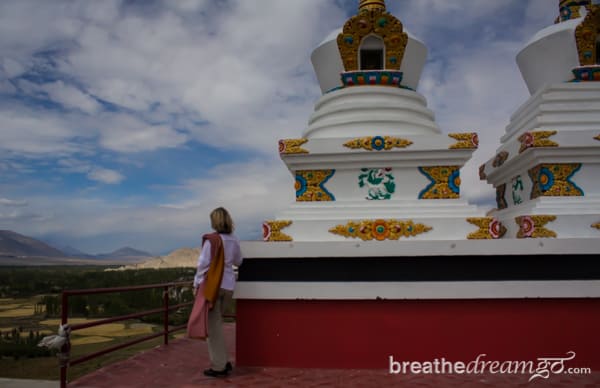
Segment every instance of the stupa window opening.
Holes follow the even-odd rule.
[[[596,65],[600,65],[600,35],[598,32],[596,36],[595,53],[595,63]]]
[[[385,50],[385,46],[382,39],[375,35],[368,35],[362,41],[359,52],[359,65],[361,70],[383,70],[384,66]]]

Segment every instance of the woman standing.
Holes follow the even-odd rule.
[[[214,377],[226,376],[232,369],[232,365],[227,359],[227,351],[224,338],[222,317],[225,301],[231,300],[236,280],[233,266],[240,266],[243,260],[238,239],[233,233],[234,225],[231,217],[226,209],[220,207],[210,212],[211,228],[216,232],[203,235],[203,243],[194,280],[194,292],[197,300],[204,298],[203,307],[208,310],[207,317],[207,342],[211,364],[211,368],[204,370],[204,375]],[[196,295],[201,291],[201,295]]]

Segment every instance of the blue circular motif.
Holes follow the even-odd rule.
[[[460,170],[456,169],[458,170],[453,171],[449,178],[448,183],[448,185],[453,192],[457,194],[460,194]]]
[[[384,149],[385,147],[385,140],[383,137],[379,136],[376,136],[372,138],[371,145],[373,149],[379,151]]]
[[[296,175],[296,180],[295,184],[296,192],[296,197],[300,197],[306,192],[307,188],[307,182],[305,178],[299,175]]]
[[[543,192],[547,191],[553,187],[555,179],[553,174],[548,168],[544,167],[540,169],[538,176],[538,183],[540,188]]]

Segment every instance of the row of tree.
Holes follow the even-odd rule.
[[[23,331],[22,328],[15,328],[0,333],[0,357],[11,357],[15,359],[18,359],[22,357],[32,358],[39,357],[46,357],[51,355],[51,351],[47,348],[36,346],[44,336],[38,331],[29,330],[28,334],[23,335]]]
[[[107,288],[189,281],[191,283],[195,272],[195,268],[150,269],[119,271],[105,271],[106,267],[0,267],[0,298],[28,298],[33,296],[42,295],[35,307],[36,318],[56,318],[61,316],[62,308],[61,291],[66,290]],[[69,318],[78,317],[95,318],[112,317],[160,308],[163,304],[163,287],[132,292],[111,293],[69,297]],[[39,332],[30,330],[28,334],[20,327],[0,333],[0,357],[12,357],[16,359],[24,357],[44,357],[53,354],[49,349],[36,346],[43,337]],[[174,305],[194,300],[189,286],[169,291],[169,304]],[[178,325],[186,322],[190,308],[183,308],[169,315],[169,324]],[[154,323],[163,323],[163,314],[143,316],[142,321]]]
[[[102,288],[152,284],[192,280],[195,272],[194,268],[141,269],[140,270],[106,271],[106,267],[60,266],[36,267],[0,267],[0,298],[24,298],[44,294],[56,294],[64,290]]]

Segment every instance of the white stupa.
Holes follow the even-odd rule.
[[[460,169],[467,162],[478,145],[477,133],[443,134],[435,121],[434,113],[428,109],[426,99],[416,91],[427,54],[424,44],[404,31],[402,23],[386,10],[384,1],[361,1],[357,15],[349,19],[341,30],[335,31],[316,48],[311,57],[323,95],[316,103],[315,109],[300,139],[281,140],[279,145],[281,157],[295,178],[296,202],[277,216],[277,220],[264,222],[264,240],[269,241],[342,241],[350,239],[373,240],[444,240],[465,239],[481,227],[487,232],[477,234],[486,238],[493,219],[484,217],[484,213],[460,197]]]
[[[507,238],[598,238],[600,234],[600,90],[600,81],[600,34],[600,6],[584,1],[561,0],[560,4],[561,14],[556,24],[539,31],[517,56],[517,61],[524,79],[532,95],[512,116],[496,156],[480,167],[480,175],[497,189],[497,209],[493,214],[508,229]]]

